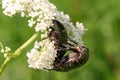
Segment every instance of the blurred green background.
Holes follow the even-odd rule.
[[[65,13],[70,15],[72,20],[75,23],[77,21],[83,22],[84,26],[89,30],[84,34],[83,38],[84,44],[89,48],[90,52],[90,56],[89,60],[86,65],[83,66],[77,69],[67,72],[56,72],[54,71],[50,72],[46,72],[38,70],[34,70],[30,68],[28,68],[27,61],[26,52],[30,49],[32,48],[33,44],[23,51],[22,55],[16,59],[15,59],[10,63],[8,65],[3,73],[0,77],[0,80],[120,80],[120,0],[69,0],[51,0],[58,8],[60,10],[65,12]],[[2,13],[1,4],[0,7],[0,40],[3,44],[11,47],[13,51],[15,50],[29,38],[34,32],[34,30],[29,28],[27,24],[27,19],[23,18],[22,19],[19,15],[15,15],[15,16],[11,18],[4,15]],[[4,60],[3,55],[0,54],[0,64]]]

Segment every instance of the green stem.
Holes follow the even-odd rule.
[[[4,61],[0,68],[0,76],[7,65],[11,60],[13,58],[15,58],[21,55],[22,50],[26,48],[28,46],[36,39],[39,34],[40,33],[35,33],[32,37],[21,46],[10,56],[7,57]]]
[[[40,33],[35,33],[32,37],[21,46],[13,53],[12,58],[16,57],[20,55],[22,50],[24,49],[29,45],[36,39],[39,34]]]
[[[3,71],[9,62],[10,62],[11,58],[9,57],[7,57],[4,61],[0,68],[0,75],[1,75]]]

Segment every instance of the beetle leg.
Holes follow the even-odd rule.
[[[68,47],[64,48],[63,47],[59,47],[58,49],[57,47],[57,51],[66,51],[70,49]]]
[[[76,49],[77,48],[68,44],[62,44],[67,50],[76,52],[77,54],[78,52],[78,50]]]
[[[73,46],[77,46],[78,44],[78,43],[68,37],[68,44]]]

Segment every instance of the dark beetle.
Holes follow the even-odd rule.
[[[89,53],[88,55],[89,51],[88,48],[87,48],[83,46],[78,45],[77,43],[69,39],[68,34],[67,36],[67,32],[65,28],[59,21],[55,20],[53,20],[53,23],[54,25],[50,27],[52,29],[49,35],[49,38],[50,40],[55,42],[54,46],[55,44],[57,51],[57,56],[55,61],[53,65],[54,65],[54,68],[51,70],[59,71],[63,71],[63,72],[71,70],[81,66],[87,62],[89,57]],[[70,53],[66,55],[65,54],[66,52]],[[70,42],[72,43],[68,43],[68,41]],[[74,44],[76,45],[73,45]]]

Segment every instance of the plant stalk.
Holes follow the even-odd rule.
[[[16,58],[20,56],[22,51],[27,47],[34,41],[36,41],[34,40],[38,37],[39,33],[35,33],[32,37],[21,46],[12,54],[10,55],[12,56],[7,56],[4,61],[0,67],[0,75],[1,75],[8,63],[14,58]]]

